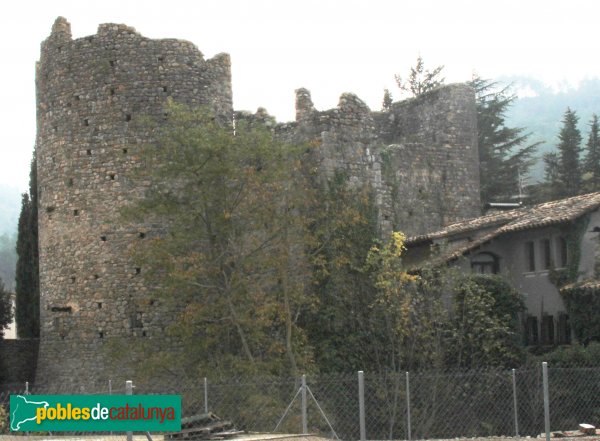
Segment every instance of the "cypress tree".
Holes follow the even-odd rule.
[[[35,153],[31,164],[30,181],[30,192],[22,194],[22,203],[18,226],[17,250],[17,262],[15,282],[16,306],[15,317],[18,336],[22,338],[39,337],[39,268],[38,235],[37,192],[36,158]]]

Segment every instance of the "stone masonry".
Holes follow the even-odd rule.
[[[121,219],[120,208],[143,197],[149,183],[133,181],[131,171],[140,165],[138,151],[156,139],[154,130],[134,125],[132,119],[145,115],[161,119],[167,98],[193,106],[209,106],[223,120],[247,118],[270,125],[278,137],[294,142],[318,140],[325,175],[342,168],[353,185],[369,185],[374,189],[381,231],[401,230],[412,236],[436,229],[460,219],[479,215],[479,182],[474,91],[466,85],[448,85],[420,97],[395,104],[390,112],[373,112],[353,94],[342,94],[338,108],[317,112],[306,89],[296,90],[296,122],[278,124],[262,108],[255,114],[233,111],[229,55],[221,54],[207,60],[192,43],[175,39],[150,40],[126,25],[102,24],[96,35],[73,40],[68,22],[60,16],[53,26],[51,34],[42,44],[40,60],[37,66],[37,132],[41,305],[41,337],[36,382],[56,385],[73,378],[83,383],[88,379],[120,378],[132,368],[126,362],[115,365],[102,351],[109,340],[129,341],[132,351],[139,339],[167,340],[164,331],[177,313],[153,297],[151,288],[144,283],[144,268],[134,263],[128,252],[136,242],[150,237],[159,225],[127,223]]]

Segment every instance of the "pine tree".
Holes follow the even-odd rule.
[[[582,138],[577,125],[579,118],[576,113],[569,108],[567,108],[562,121],[563,125],[558,136],[560,141],[558,145],[558,181],[552,190],[552,196],[560,198],[572,196],[581,193],[582,188],[581,179],[581,173],[580,154],[582,150],[580,145]]]
[[[387,111],[391,110],[392,105],[393,101],[392,95],[388,89],[386,89],[388,88],[384,89],[384,94],[382,104],[382,111]]]
[[[470,84],[475,89],[477,111],[479,156],[480,164],[481,199],[483,203],[508,199],[519,194],[521,177],[526,176],[533,162],[533,156],[539,143],[535,143],[525,146],[530,135],[524,132],[525,128],[511,128],[505,126],[505,114],[516,98],[509,90],[510,86],[499,89],[497,83],[475,76]]]
[[[584,170],[586,181],[586,191],[596,191],[600,190],[600,141],[598,117],[594,114],[590,122],[590,131],[587,143],[587,154],[585,159]]]
[[[18,336],[22,338],[31,338],[39,336],[39,273],[38,234],[36,157],[34,152],[34,157],[31,164],[30,181],[30,193],[22,194],[22,206],[18,226],[17,251],[17,262],[15,282],[16,306],[15,316]]]

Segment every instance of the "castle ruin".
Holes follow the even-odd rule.
[[[373,187],[381,231],[401,230],[411,235],[432,231],[457,220],[479,215],[480,211],[475,99],[473,89],[463,84],[445,86],[417,98],[393,104],[391,111],[373,112],[353,94],[342,94],[338,108],[317,112],[306,89],[296,90],[296,122],[277,123],[261,109],[255,114],[233,111],[229,55],[221,54],[207,60],[191,42],[172,39],[154,40],[145,38],[128,25],[101,24],[96,35],[73,40],[69,23],[60,16],[52,27],[51,35],[43,42],[37,70],[37,148],[39,197],[40,300],[40,342],[37,383],[58,384],[74,378],[82,381],[122,377],[131,366],[115,364],[103,354],[102,347],[113,339],[162,339],[176,312],[159,302],[144,281],[144,268],[136,265],[130,256],[131,247],[157,229],[158,225],[126,223],[120,216],[120,208],[143,197],[149,184],[132,180],[131,175],[139,160],[136,151],[156,139],[156,130],[132,125],[132,119],[143,115],[162,116],[167,98],[192,106],[206,106],[225,120],[246,119],[268,123],[276,135],[292,142],[319,140],[323,174],[342,168],[351,182]]]

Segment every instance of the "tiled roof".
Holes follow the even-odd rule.
[[[560,289],[560,291],[566,291],[574,289],[584,289],[595,290],[600,289],[600,280],[596,279],[588,279],[583,281],[570,284],[565,286]]]
[[[464,233],[490,229],[488,232],[481,232],[474,240],[444,256],[443,260],[451,260],[459,257],[498,236],[506,233],[552,225],[574,220],[586,213],[594,210],[600,206],[600,192],[597,192],[544,203],[530,207],[492,214],[459,222],[448,226],[442,230],[429,234],[408,238],[405,244],[409,247],[430,240],[447,238]]]

